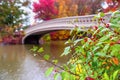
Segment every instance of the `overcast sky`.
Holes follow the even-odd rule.
[[[20,8],[22,9],[26,12],[28,13],[27,19],[28,17],[28,22],[24,24],[26,25],[30,25],[34,24],[35,21],[34,18],[35,15],[32,10],[33,7],[32,6],[33,2],[37,2],[39,0],[30,0],[31,2],[31,3],[30,7],[24,7]],[[23,18],[25,17],[24,15]],[[22,1],[24,0],[20,0]]]

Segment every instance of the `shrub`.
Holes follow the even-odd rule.
[[[99,13],[99,15],[94,18],[97,19],[98,19],[98,25],[94,26],[93,27],[86,30],[85,33],[82,31],[80,30],[82,29],[76,26],[74,30],[71,31],[71,38],[65,43],[66,45],[64,51],[61,56],[64,56],[71,55],[71,57],[67,63],[67,64],[62,66],[62,67],[57,65],[56,62],[57,62],[56,60],[53,62],[51,63],[63,70],[55,70],[56,74],[55,73],[54,79],[57,80],[59,75],[60,77],[61,75],[62,80],[120,80],[119,78],[120,72],[119,74],[120,66],[120,30],[120,12],[118,11],[114,11],[111,16],[110,23],[105,23],[102,17],[104,16],[104,13]],[[46,75],[48,75],[53,71],[53,67],[51,68],[50,68],[46,71]],[[45,54],[45,60],[48,60],[48,56],[47,58]],[[38,52],[42,52],[40,50],[39,48]],[[33,49],[34,51],[36,50],[34,49]]]

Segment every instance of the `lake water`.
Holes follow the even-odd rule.
[[[30,49],[31,49],[33,45],[1,45],[0,48],[0,80],[53,80],[53,75],[51,75],[48,77],[44,76],[46,75],[44,74],[47,69],[48,68],[53,65],[45,61],[39,56],[34,56],[32,51],[31,53]],[[52,59],[58,59],[59,61],[59,65],[63,64],[64,63],[68,60],[68,57],[60,57],[60,56],[63,51],[65,46],[64,43],[66,41],[50,41],[52,42],[47,42],[42,45],[41,45],[44,49],[45,51],[44,52],[45,54],[49,54],[50,55]],[[53,74],[56,72],[51,73]]]

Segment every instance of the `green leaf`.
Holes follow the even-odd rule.
[[[105,42],[99,42],[95,45],[98,46],[99,46],[103,44]]]
[[[101,37],[99,41],[101,42],[105,41],[109,39],[111,35],[113,35],[112,31],[111,33],[110,31],[109,34],[108,33],[105,37],[104,35],[102,38]]]
[[[64,64],[63,63],[63,67],[65,71],[69,70],[69,69],[68,65]]]
[[[104,29],[100,30],[100,34],[104,34],[102,33],[105,32],[109,30],[108,28],[102,28]]]
[[[50,56],[51,55],[45,54],[44,57],[45,60],[49,60]]]
[[[105,71],[104,76],[104,80],[109,80],[109,77]]]
[[[95,46],[93,49],[93,53],[94,52],[100,48],[100,46],[95,47],[97,46]]]
[[[106,15],[102,12],[100,12],[99,14],[98,12],[98,16],[103,17]]]
[[[58,60],[52,60],[53,63],[57,64],[58,62]]]
[[[116,14],[120,14],[120,11],[118,9],[117,11],[113,12],[111,16],[112,17],[116,16]]]
[[[70,74],[67,72],[62,72],[61,74],[62,80],[70,80]]]
[[[75,52],[79,54],[80,53],[84,53],[84,51],[85,53],[84,48],[81,47],[83,46],[78,46],[75,48]]]
[[[118,70],[114,72],[113,75],[113,79],[111,80],[115,80],[117,75],[119,71],[120,70]]]
[[[79,42],[84,39],[78,39],[74,41],[74,46]]]
[[[99,14],[94,17],[96,18],[100,18],[105,16],[106,15],[102,12],[99,12],[101,13],[97,13]]]
[[[83,49],[88,48],[89,48],[89,42],[86,42],[83,46],[82,44],[82,48],[85,48]]]
[[[104,28],[102,26],[98,26],[98,29],[92,32],[94,33],[92,35],[98,34],[98,31],[100,31]]]
[[[92,62],[92,66],[96,68],[98,64],[96,63],[98,62],[94,61]]]
[[[42,46],[41,48],[39,48],[37,52],[42,53],[44,50]]]
[[[68,55],[69,54],[71,50],[70,51],[70,46],[69,46],[65,48],[64,51],[61,56],[66,55]]]
[[[33,46],[33,49],[32,47],[31,51],[35,52],[39,49],[38,48],[37,46]]]
[[[50,69],[49,67],[45,73],[46,76],[49,76],[52,72],[54,68],[52,67],[50,67]]]
[[[72,42],[70,39],[66,41],[65,44],[73,43]]]
[[[104,52],[107,52],[108,48],[109,50],[110,45],[108,44],[107,43],[103,49]]]
[[[112,47],[110,47],[112,57],[113,56],[118,56],[120,53],[120,45],[118,44],[113,45]]]
[[[110,26],[115,28],[119,28],[120,26],[119,24],[116,24],[110,23]]]
[[[102,52],[98,52],[94,55],[96,56],[100,56],[102,57],[106,56],[106,54]]]
[[[113,75],[110,75],[110,76],[109,80],[113,80]]]
[[[116,24],[118,24],[118,21],[120,21],[120,17],[115,18],[111,19],[111,23]]]
[[[59,80],[59,78],[60,74],[58,73],[57,72],[54,76],[54,80]]]

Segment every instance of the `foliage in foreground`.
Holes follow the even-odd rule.
[[[117,11],[112,14],[112,17],[110,21],[112,23],[104,23],[103,18],[101,18],[104,14],[102,13],[98,16],[96,17],[99,19],[99,23],[101,23],[105,26],[101,26],[100,24],[96,26],[94,26],[94,29],[88,29],[87,32],[86,37],[80,39],[77,37],[82,37],[79,34],[80,29],[77,27],[70,33],[73,35],[71,39],[68,42],[67,40],[67,45],[69,45],[65,48],[65,52],[61,55],[65,55],[72,54],[72,56],[68,64],[73,71],[72,72],[80,76],[76,78],[79,80],[89,80],[89,79],[86,78],[91,78],[90,80],[117,80],[117,76],[120,68],[119,66],[120,66],[119,60],[120,62],[120,31],[119,33],[120,28],[119,24],[120,18],[120,12],[117,12]]]
[[[86,31],[83,35],[79,34],[81,33],[81,29],[78,27],[77,27],[73,30],[71,32],[72,37],[66,42],[66,47],[62,55],[60,56],[66,56],[70,54],[71,56],[70,60],[68,61],[66,65],[60,66],[57,65],[57,61],[53,60],[55,61],[51,62],[54,66],[59,68],[58,70],[54,70],[54,67],[50,67],[46,72],[45,74],[48,76],[50,75],[52,71],[55,71],[56,73],[54,77],[55,80],[59,80],[58,77],[61,76],[62,80],[120,80],[120,30],[120,13],[119,11],[115,11],[112,15],[110,21],[110,23],[106,23],[104,22],[104,18],[102,18],[104,15],[104,13],[97,14],[99,15],[95,17],[99,21],[98,25],[95,26],[87,30]],[[43,47],[39,49],[34,47],[32,50],[32,51],[36,51],[40,53],[43,51]],[[46,55],[45,54],[44,59],[49,62],[49,60],[50,56]]]

